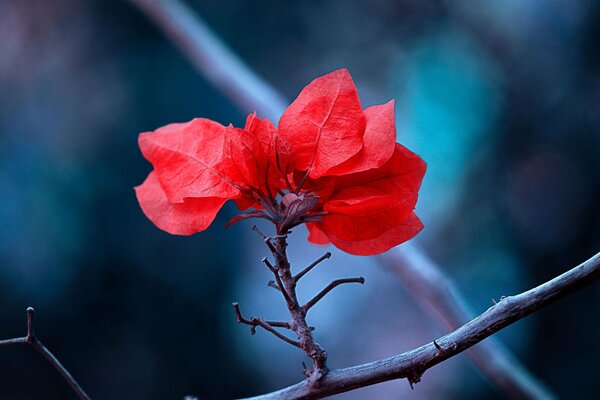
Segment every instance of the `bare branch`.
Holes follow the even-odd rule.
[[[278,286],[274,280],[269,280],[267,284],[267,286],[268,286],[281,292],[281,288]]]
[[[271,238],[266,235],[261,231],[260,231],[256,225],[252,225],[252,230],[257,233],[257,234],[265,243],[271,252],[275,252],[275,249],[272,242]]]
[[[338,279],[333,281],[320,292],[305,304],[302,307],[305,312],[311,308],[326,295],[337,286],[347,283],[357,283],[364,284],[365,280],[364,277],[360,277],[356,278],[348,278]]]
[[[268,260],[266,257],[263,257],[262,261],[271,271],[275,277],[275,281],[277,285],[276,289],[277,289],[282,293],[285,300],[289,306],[295,302],[289,294],[282,281],[278,271]]]
[[[81,400],[92,400],[85,392],[74,378],[62,364],[41,342],[35,335],[34,328],[34,309],[31,307],[27,307],[27,333],[25,337],[4,340],[0,340],[0,346],[7,346],[17,344],[28,344],[45,357],[50,364],[59,372],[75,393]]]
[[[438,339],[433,343],[429,343],[413,350],[381,360],[348,368],[330,370],[319,382],[318,386],[312,385],[307,380],[272,393],[250,398],[246,400],[317,399],[386,381],[403,378],[408,378],[411,383],[417,383],[426,370],[460,353],[502,329],[552,303],[600,279],[600,252],[594,257],[565,273],[539,286],[517,295],[505,298],[474,319],[452,332]]]
[[[273,326],[280,326],[288,329],[291,327],[288,323],[272,321],[268,322],[261,318],[250,317],[250,319],[247,319],[242,316],[238,302],[232,304],[237,318],[237,322],[249,325],[253,328],[259,326],[266,330],[285,342],[299,348],[303,348],[300,343],[289,338],[274,329]],[[254,329],[252,331],[254,334]],[[285,324],[285,326],[281,325]],[[277,325],[270,325],[275,324]]]
[[[412,243],[407,243],[378,257],[383,264],[399,277],[411,294],[430,317],[434,321],[445,331],[451,331],[458,328],[476,315],[469,306],[458,290],[450,277],[428,257],[425,253]],[[479,345],[469,350],[465,353],[480,372],[497,387],[514,398],[537,399],[556,399],[555,395],[533,376],[514,359],[510,352],[498,338],[492,337]]]
[[[326,259],[329,259],[331,256],[331,252],[327,252],[309,265],[303,270],[301,271],[293,277],[294,282],[296,283],[307,273],[311,270],[317,265]]]

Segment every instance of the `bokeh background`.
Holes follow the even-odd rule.
[[[32,0],[0,0],[0,338],[23,335],[27,305],[36,307],[37,332],[94,399],[179,399],[192,394],[202,399],[224,399],[270,391],[301,380],[302,354],[261,331],[255,336],[236,324],[229,303],[239,300],[244,313],[274,317],[286,316],[282,300],[265,285],[270,276],[259,260],[266,252],[244,222],[226,231],[222,227],[237,210],[228,206],[209,231],[190,237],[175,237],[159,231],[140,212],[132,187],[142,182],[151,167],[138,152],[137,133],[198,116],[240,125],[246,116],[203,78],[169,41],[128,1]],[[600,249],[600,3],[592,0],[398,1],[314,1],[298,2],[223,0],[188,2],[240,57],[291,100],[310,79],[344,66],[353,74],[364,106],[397,98],[398,139],[425,159],[429,166],[417,210],[427,226],[417,240],[456,282],[475,310],[483,311],[497,298],[533,287],[588,258]],[[305,298],[336,277],[364,275],[367,285],[340,287],[316,308],[311,318],[319,342],[329,350],[331,366],[343,367],[392,355],[432,340],[443,333],[427,318],[396,277],[369,258],[351,257],[333,249],[334,257],[308,277],[299,294]],[[564,399],[592,399],[600,393],[600,287],[582,291],[502,332],[499,336],[528,368]],[[428,371],[413,392],[404,379],[337,396],[341,399],[503,399],[461,355]],[[0,399],[66,399],[74,397],[62,379],[29,347],[0,348]],[[326,250],[306,244],[304,232],[297,229],[291,255],[294,265],[303,265]]]

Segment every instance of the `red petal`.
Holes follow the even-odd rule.
[[[367,216],[396,207],[400,203],[408,201],[412,201],[412,208],[416,200],[416,193],[409,194],[405,193],[387,193],[377,190],[365,185],[347,188],[340,191],[332,198],[324,203],[324,211],[341,214],[355,216]]]
[[[170,202],[180,203],[187,197],[211,197],[234,198],[239,196],[240,192],[236,184],[227,174],[232,170],[231,161],[224,156],[226,139],[225,127],[213,121],[206,119],[195,119],[187,123],[170,124],[154,131],[141,134],[139,138],[139,145],[145,158],[152,163],[156,172],[158,179]]]
[[[320,223],[316,223],[306,223],[309,232],[308,241],[314,244],[319,245],[325,245],[331,243],[328,237],[323,231],[320,227]]]
[[[284,138],[279,135],[276,129],[269,120],[258,118],[254,112],[247,117],[245,129],[258,140],[265,156],[261,163],[261,168],[259,173],[263,178],[263,182],[268,182],[269,188],[265,187],[260,187],[267,193],[273,193],[287,188],[285,177],[293,170],[293,152],[291,147]]]
[[[227,171],[227,175],[234,180],[241,183],[246,187],[261,188],[265,180],[265,175],[261,172],[266,162],[266,155],[263,151],[259,142],[254,135],[244,130],[232,127],[225,128],[226,142],[224,152],[225,157],[230,161],[231,169]]]
[[[279,122],[279,132],[293,146],[295,158],[295,166],[297,170],[305,171],[310,169],[310,177],[316,178],[325,174],[328,170],[345,161],[359,152],[363,145],[363,137],[365,126],[365,119],[355,86],[350,75],[346,69],[341,69],[316,79],[304,88],[294,102],[286,109]]]
[[[369,240],[353,241],[349,241],[341,239],[332,234],[328,234],[328,238],[335,246],[344,251],[351,254],[365,256],[378,254],[388,250],[412,238],[423,228],[423,224],[413,212],[402,224],[392,229],[385,232],[381,235],[375,238]]]
[[[413,193],[418,192],[424,175],[426,171],[426,164],[419,156],[397,143],[396,143],[394,152],[391,158],[382,167],[362,172],[335,177],[327,178],[334,180],[337,190],[354,186],[367,185],[387,193]]]
[[[261,145],[265,154],[271,154],[274,138],[277,134],[277,130],[273,125],[268,119],[262,119],[257,117],[256,113],[251,113],[253,114],[248,115],[244,129],[254,135]]]
[[[364,216],[360,215],[364,213],[362,208],[360,208],[360,204],[346,207],[350,212],[345,214],[337,213],[331,213],[323,217],[322,226],[327,235],[333,235],[340,239],[352,241],[359,241],[373,239],[394,228],[402,224],[412,212],[416,203],[417,198],[417,194],[413,193],[400,198],[396,201],[390,204],[378,204]],[[358,207],[359,212],[352,212]]]
[[[137,198],[144,213],[157,227],[172,234],[183,235],[190,235],[207,229],[227,199],[219,198],[187,198],[181,203],[174,204],[169,202],[159,182],[155,172],[151,172],[143,183],[139,186],[135,188]]]
[[[366,121],[365,133],[363,138],[364,144],[363,148],[353,157],[341,164],[334,167],[327,171],[327,175],[341,175],[365,171],[370,169],[382,167],[392,156],[394,152],[396,137],[394,110],[394,99],[385,104],[372,106],[364,110]]]

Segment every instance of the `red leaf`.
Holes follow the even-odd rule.
[[[292,145],[294,152],[296,169],[302,171],[310,170],[310,177],[315,178],[325,175],[327,171],[347,160],[359,152],[363,145],[363,137],[365,126],[365,119],[355,86],[350,75],[346,69],[341,69],[316,79],[304,88],[294,102],[286,109],[279,122],[279,132]]]
[[[394,111],[394,99],[385,104],[372,106],[364,110],[364,114],[366,118],[366,125],[363,140],[364,144],[362,149],[355,155],[346,161],[328,170],[326,175],[342,175],[365,171],[371,169],[378,168],[385,164],[393,155],[396,142],[396,135]]]
[[[158,180],[156,172],[152,172],[141,185],[135,188],[137,199],[144,213],[157,227],[170,233],[180,235],[190,235],[205,230],[213,221],[216,215],[227,199],[210,197],[206,198],[187,198],[181,203],[170,203],[165,194]]]
[[[139,145],[146,159],[153,164],[158,179],[169,201],[173,203],[182,203],[186,197],[209,197],[234,198],[240,195],[239,187],[228,174],[233,170],[230,159],[225,156],[225,146],[226,140],[225,127],[213,121],[206,119],[195,119],[189,122],[168,125],[154,131],[141,134],[139,138]]]

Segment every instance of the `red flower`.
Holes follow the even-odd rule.
[[[316,79],[303,89],[296,100],[283,112],[278,128],[253,114],[248,116],[244,129],[226,127],[208,119],[195,119],[187,123],[173,124],[140,135],[139,144],[143,154],[154,168],[144,183],[136,188],[137,198],[146,216],[160,228],[172,234],[189,235],[207,229],[226,200],[234,200],[241,210],[254,209],[234,218],[231,223],[250,217],[266,218],[274,223],[279,234],[305,222],[310,232],[309,241],[318,244],[330,243],[351,254],[368,255],[380,253],[415,236],[424,226],[413,212],[426,165],[419,157],[395,141],[394,101],[362,109],[355,86],[347,70],[341,69]]]

